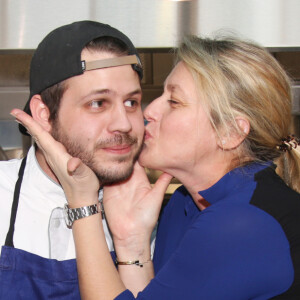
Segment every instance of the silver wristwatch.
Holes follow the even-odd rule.
[[[71,228],[73,224],[74,221],[102,212],[101,211],[100,203],[99,203],[88,206],[86,206],[78,208],[72,208],[74,209],[69,208],[68,204],[65,204],[64,209],[64,214],[65,220],[67,227]]]

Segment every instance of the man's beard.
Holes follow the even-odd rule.
[[[63,144],[67,151],[71,156],[79,158],[85,164],[95,173],[99,180],[101,184],[111,184],[123,181],[129,178],[133,171],[134,164],[137,160],[142,148],[143,142],[139,146],[133,156],[127,157],[124,156],[116,157],[115,161],[111,160],[112,164],[128,164],[127,167],[122,168],[121,165],[114,168],[106,167],[102,167],[101,162],[96,162],[95,152],[99,149],[106,147],[120,145],[124,144],[129,145],[134,145],[138,143],[138,139],[127,134],[116,134],[111,138],[103,140],[99,140],[96,144],[93,150],[88,151],[85,146],[76,140],[72,140],[64,131],[56,119],[52,124],[52,129],[51,133],[54,139],[58,141]]]

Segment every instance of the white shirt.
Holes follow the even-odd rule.
[[[64,204],[67,203],[62,187],[43,172],[36,159],[34,146],[29,150],[21,188],[13,241],[14,247],[47,258],[51,258],[59,260],[75,259],[75,249],[72,230],[67,227],[64,220],[63,209]],[[0,162],[0,245],[4,245],[9,226],[14,190],[18,176],[21,160],[14,159],[14,160]],[[105,220],[103,220],[105,235],[109,250],[113,251],[113,244]]]

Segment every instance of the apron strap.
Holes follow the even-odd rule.
[[[11,210],[10,224],[8,232],[6,238],[5,242],[5,246],[14,247],[13,241],[13,237],[14,233],[16,216],[18,207],[20,191],[23,178],[24,170],[25,170],[26,162],[27,157],[24,157],[21,164],[18,175],[18,179],[15,185],[14,195],[13,198],[13,202]]]

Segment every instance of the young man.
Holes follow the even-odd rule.
[[[30,97],[24,109],[45,129],[64,145],[71,155],[81,158],[97,175],[101,184],[117,182],[129,177],[141,148],[144,130],[141,106],[141,93],[140,81],[142,77],[142,67],[136,50],[130,40],[124,34],[108,25],[90,21],[81,21],[58,28],[45,37],[36,50],[32,59],[30,71]],[[3,245],[0,260],[0,299],[80,299],[77,280],[74,243],[71,229],[73,221],[98,212],[97,206],[86,207],[85,210],[73,210],[63,207],[67,202],[63,191],[56,177],[49,167],[40,149],[36,145],[31,147],[26,158],[22,160],[13,160],[0,163],[0,244]],[[105,223],[108,247],[113,252],[113,247],[109,232]],[[21,133],[26,134],[25,128],[20,126]]]

